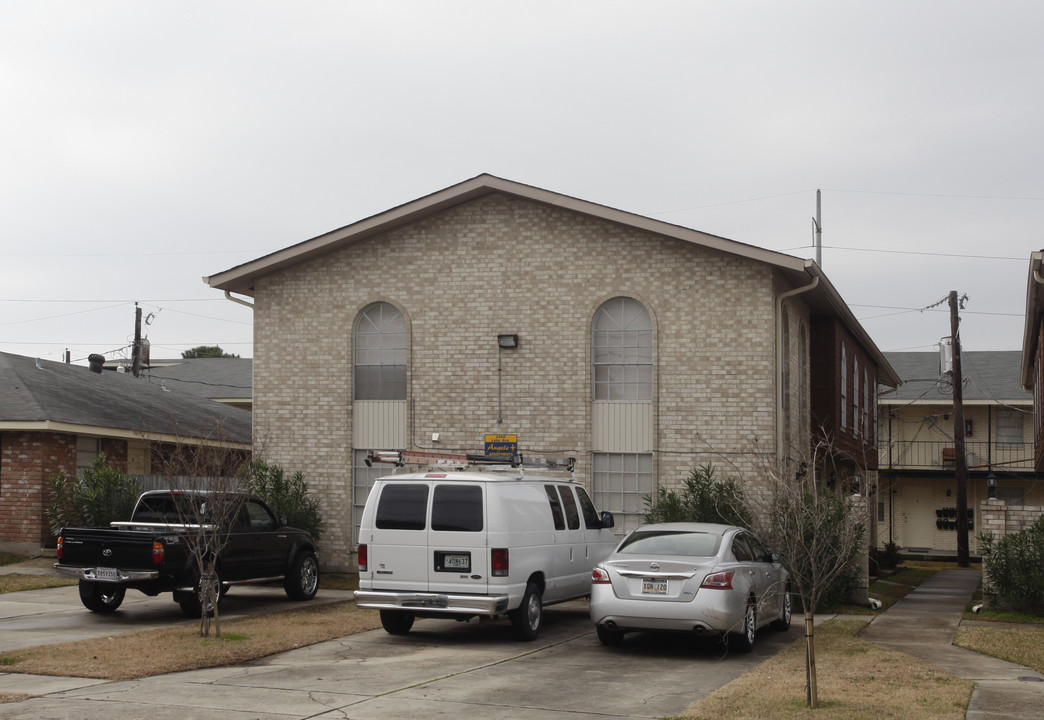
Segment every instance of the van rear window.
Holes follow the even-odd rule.
[[[408,484],[388,483],[381,493],[377,509],[375,523],[378,529],[424,530],[426,526],[426,518],[428,486],[424,484]]]
[[[482,490],[480,486],[450,485],[441,484],[435,487],[433,499],[432,516],[432,530],[443,531],[478,532],[483,531],[483,515]]]

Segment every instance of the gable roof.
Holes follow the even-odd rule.
[[[964,351],[961,355],[961,368],[963,380],[962,399],[965,404],[1032,405],[1033,396],[1022,389],[1020,382],[1021,353],[1017,351]],[[952,405],[952,386],[941,379],[939,352],[890,352],[885,354],[902,379],[902,386],[894,392],[880,396],[879,404],[921,404]]]
[[[227,401],[232,400],[250,400],[252,396],[252,358],[181,358],[168,360],[152,360],[149,368],[143,370],[143,379],[158,385],[165,383],[169,390],[187,393],[215,400]]]
[[[251,440],[251,413],[191,394],[164,390],[159,383],[146,382],[129,374],[112,372],[96,373],[85,367],[41,360],[0,352],[0,430],[39,430],[124,438],[144,438],[173,442],[210,442],[217,444],[249,447]]]
[[[212,288],[223,290],[229,299],[250,304],[230,295],[235,293],[252,297],[257,279],[340,249],[383,232],[415,222],[459,205],[493,194],[503,194],[548,205],[712,250],[745,258],[771,266],[795,287],[809,286],[813,280],[818,285],[801,296],[815,312],[839,317],[853,336],[862,344],[878,366],[878,376],[883,384],[894,385],[899,381],[884,356],[815,262],[739,242],[486,174],[473,178],[370,217],[202,279]]]

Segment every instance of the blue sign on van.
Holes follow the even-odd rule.
[[[492,457],[512,457],[518,454],[518,450],[517,435],[494,435],[490,434],[485,436],[485,455]]]

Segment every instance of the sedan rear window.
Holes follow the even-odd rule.
[[[617,551],[623,554],[669,555],[710,557],[717,554],[721,538],[719,535],[699,532],[688,532],[667,531],[663,532],[637,532],[631,535]]]

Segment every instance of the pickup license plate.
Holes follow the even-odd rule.
[[[664,580],[647,578],[643,578],[642,583],[642,594],[662,595],[666,595],[668,590],[668,581]]]
[[[99,568],[95,568],[95,576],[97,580],[106,581],[119,581],[119,574],[117,569],[111,568],[97,567]]]

